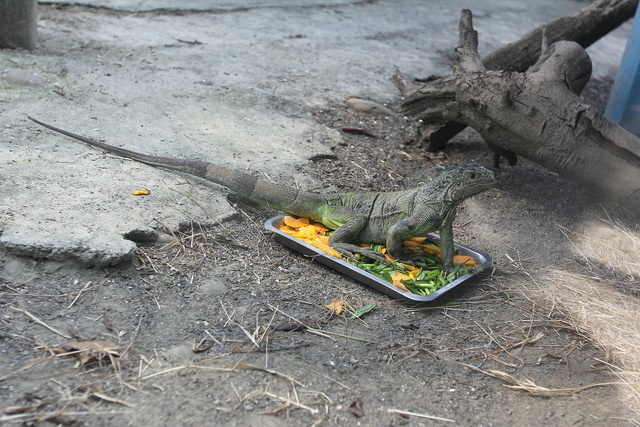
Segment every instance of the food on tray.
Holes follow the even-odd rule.
[[[333,256],[344,259],[357,267],[385,280],[405,291],[420,295],[429,295],[477,267],[477,262],[472,256],[454,255],[454,268],[449,271],[444,271],[440,256],[440,250],[437,240],[426,237],[415,237],[403,242],[403,248],[413,252],[416,259],[415,266],[397,261],[386,254],[386,249],[383,245],[361,244],[385,255],[388,262],[373,260],[363,255],[356,255],[357,261],[351,260],[343,257],[327,244],[332,231],[321,223],[312,221],[308,218],[297,218],[286,215],[278,228],[282,231],[315,247]]]

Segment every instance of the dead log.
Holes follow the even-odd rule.
[[[0,0],[0,48],[16,48],[35,49],[37,40],[37,32],[36,28],[37,20],[37,0]]]
[[[578,43],[567,41],[558,42],[550,46],[535,64],[524,73],[488,70],[483,64],[477,52],[477,32],[473,29],[471,11],[464,10],[461,17],[459,46],[456,50],[457,62],[453,76],[440,79],[418,88],[397,71],[393,79],[406,98],[402,105],[403,113],[430,124],[445,120],[463,123],[477,130],[487,143],[532,160],[569,179],[615,201],[640,214],[640,140],[612,122],[576,96],[589,78],[591,67],[590,57]]]
[[[597,0],[571,16],[558,18],[529,31],[518,40],[495,50],[482,58],[482,62],[487,69],[523,72],[536,62],[541,55],[542,35],[544,33],[549,44],[564,40],[577,41],[584,49],[632,17],[638,5],[638,0]],[[445,147],[447,141],[464,129],[466,125],[456,122],[438,122],[427,125],[421,126],[420,133],[422,139],[421,144],[431,151],[436,151]],[[508,158],[509,162],[514,164],[515,158]]]

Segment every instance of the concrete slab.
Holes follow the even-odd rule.
[[[244,0],[240,1],[226,0],[185,0],[181,1],[171,0],[74,0],[72,1],[42,1],[38,3],[51,4],[61,4],[80,5],[117,10],[137,12],[164,10],[199,11],[221,12],[236,11],[243,11],[262,8],[279,8],[302,7],[334,6],[348,4],[365,3],[369,0],[274,0],[270,1],[264,0]]]
[[[400,98],[389,77],[395,65],[411,76],[448,75],[455,43],[460,9],[472,6],[482,54],[515,39],[534,26],[585,7],[583,2],[547,0],[538,2],[478,0],[470,4],[462,0],[426,2],[418,0],[364,2],[350,1],[157,1],[87,1],[65,2],[90,5],[98,8],[40,8],[39,47],[35,52],[0,50],[0,70],[9,70],[0,81],[0,243],[17,254],[54,259],[74,258],[88,265],[110,265],[129,258],[136,246],[132,240],[155,239],[166,227],[175,228],[193,221],[213,224],[235,213],[218,187],[183,176],[110,156],[44,130],[25,119],[28,114],[65,129],[138,151],[168,156],[197,158],[264,172],[289,184],[296,180],[314,186],[306,167],[309,158],[329,154],[342,135],[315,122],[311,113],[314,108],[343,102],[352,95],[386,102]],[[614,73],[627,36],[623,30],[607,38],[606,49],[592,49],[597,72]],[[144,12],[153,9],[183,9],[183,13],[122,13],[117,10]],[[150,188],[151,196],[132,196],[131,192],[142,187]]]

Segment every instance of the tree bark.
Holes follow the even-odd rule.
[[[550,44],[563,40],[572,40],[580,44],[584,49],[629,19],[633,17],[638,4],[638,0],[598,0],[571,16],[558,18],[536,28],[524,35],[518,40],[495,50],[482,58],[482,62],[487,69],[524,72],[528,68],[535,63],[541,54],[542,38],[543,33]],[[464,129],[466,125],[453,121],[444,122],[440,121],[421,127],[420,134],[422,139],[421,144],[427,146],[428,151],[436,151],[445,147],[447,141]],[[515,158],[508,158],[510,163],[515,163]]]
[[[0,48],[24,48],[30,50],[36,48],[37,36],[36,26],[37,22],[37,0],[0,0]]]
[[[620,203],[640,215],[640,140],[609,120],[577,96],[590,75],[591,61],[584,49],[576,42],[562,41],[551,45],[533,66],[523,73],[517,72],[488,70],[480,59],[477,50],[477,33],[473,30],[471,12],[464,9],[461,17],[459,46],[456,50],[457,62],[453,76],[437,80],[418,89],[396,70],[394,80],[406,98],[403,104],[403,113],[422,120],[427,124],[454,121],[470,126],[480,133],[486,142],[508,152],[512,152],[534,161],[596,192]]]

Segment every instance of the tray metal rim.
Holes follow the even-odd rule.
[[[363,284],[373,288],[391,297],[412,302],[429,302],[435,300],[464,282],[476,276],[493,265],[490,257],[462,244],[454,243],[456,249],[460,249],[469,254],[475,255],[474,259],[485,260],[473,271],[462,276],[434,292],[428,295],[419,295],[405,291],[386,281],[366,271],[359,268],[340,258],[332,256],[317,248],[278,229],[274,224],[284,218],[285,214],[281,214],[266,221],[264,225],[265,229],[275,233],[277,240],[283,245],[304,255],[311,256],[320,263],[341,273]],[[439,238],[438,233],[428,233],[427,237]],[[304,253],[301,248],[305,249]]]

